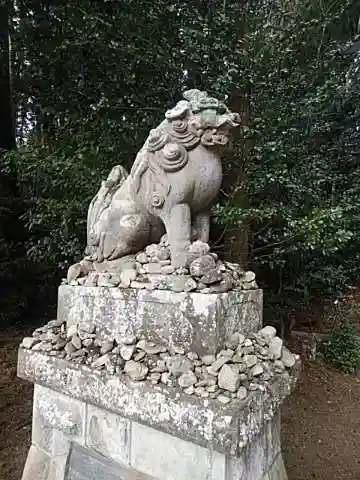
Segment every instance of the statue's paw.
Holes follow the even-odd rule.
[[[69,283],[73,281],[78,279],[80,277],[85,276],[95,269],[93,267],[93,263],[89,260],[85,259],[81,261],[70,266],[67,273],[67,282]]]
[[[75,263],[69,267],[67,274],[67,282],[70,283],[80,277],[82,272],[81,264],[79,263]]]

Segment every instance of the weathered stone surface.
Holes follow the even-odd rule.
[[[162,265],[161,272],[164,275],[170,275],[174,274],[175,270],[175,267],[171,265]]]
[[[216,360],[214,361],[210,367],[212,372],[217,372],[229,361],[230,357],[226,356],[221,356]]]
[[[95,272],[90,272],[85,279],[84,285],[87,286],[97,286],[98,282],[99,275]]]
[[[159,263],[149,263],[144,265],[144,269],[146,273],[153,274],[161,274],[162,272],[162,265]]]
[[[275,337],[270,340],[269,345],[269,358],[272,359],[277,360],[275,359],[280,359],[282,354],[283,341],[280,337]]]
[[[226,396],[222,394],[220,394],[217,398],[217,399],[221,404],[226,405],[230,403],[231,401],[230,397]]]
[[[72,342],[68,342],[65,346],[65,351],[67,354],[71,354],[75,352],[76,351],[76,347],[74,346]]]
[[[295,365],[296,361],[296,359],[295,355],[290,352],[287,348],[283,348],[282,351],[282,355],[281,360],[285,367],[287,368],[291,368]]]
[[[126,466],[124,466],[123,462],[119,463],[114,461],[110,458],[97,453],[93,450],[82,448],[75,444],[72,448],[69,455],[67,471],[67,476],[64,478],[55,479],[50,476],[47,480],[112,480],[155,480],[154,478]]]
[[[120,274],[120,278],[121,284],[127,287],[129,287],[132,281],[136,280],[137,274],[136,270],[134,269],[125,269],[127,270],[123,270]]]
[[[133,345],[124,345],[120,347],[120,352],[119,350],[120,355],[124,360],[129,361],[133,356],[136,347]]]
[[[113,340],[104,340],[106,341],[102,342],[100,352],[101,355],[104,355],[111,351],[113,348],[114,344]]]
[[[74,326],[74,335],[77,331],[77,325],[95,324],[101,337],[113,338],[139,334],[145,330],[149,339],[170,346],[178,344],[184,345],[186,349],[195,351],[201,355],[214,354],[234,332],[241,332],[245,335],[261,328],[262,318],[262,290],[245,291],[235,291],[221,294],[179,293],[167,291],[149,291],[130,289],[117,289],[63,285],[59,288],[58,309],[58,320],[67,323],[69,329]]]
[[[109,354],[105,354],[100,357],[92,363],[92,367],[96,369],[107,364],[110,358]]]
[[[33,442],[40,448],[50,454],[54,452],[54,437],[53,433],[54,429],[62,432],[75,441],[82,444],[85,438],[85,404],[53,390],[36,385],[34,393],[33,416]]]
[[[131,432],[131,422],[117,415],[102,409],[89,405],[86,420],[86,445],[102,455],[123,464],[128,465],[130,461],[130,444],[129,440]]]
[[[101,479],[112,480],[185,480],[233,480],[287,480],[280,449],[280,429],[279,414],[264,424],[264,429],[235,457],[230,457],[208,448],[202,447],[137,423],[128,421],[117,415],[88,405],[87,424],[87,440],[84,446],[69,442],[61,453],[50,455],[43,453],[35,446],[31,447],[22,480],[97,480]]]
[[[200,282],[206,285],[211,285],[221,281],[223,278],[222,274],[216,268],[206,272],[200,279]]]
[[[190,267],[190,274],[195,277],[201,277],[207,273],[209,271],[216,270],[216,262],[214,258],[210,255],[204,255],[197,258],[191,262]]]
[[[231,348],[235,349],[240,345],[242,345],[245,340],[245,336],[238,332],[237,332],[232,335],[229,338],[226,342],[226,346],[229,348]]]
[[[257,355],[245,355],[243,358],[244,361],[248,368],[251,368],[258,363],[258,358],[255,356]]]
[[[223,349],[217,354],[217,358],[225,357],[231,360],[234,355],[234,350],[230,349]]]
[[[41,342],[36,344],[33,346],[33,350],[35,350],[45,352],[50,352],[52,349],[52,344],[48,342],[41,341]]]
[[[136,261],[141,264],[144,264],[149,262],[149,258],[146,252],[140,252],[136,257]]]
[[[40,342],[40,340],[38,338],[34,337],[25,337],[22,341],[22,347],[26,349],[31,349],[35,344]]]
[[[248,272],[245,272],[242,278],[243,282],[248,283],[255,281],[255,273],[251,271],[246,271]]]
[[[155,385],[160,382],[173,387],[177,385],[184,390],[194,385],[194,392],[198,397],[207,398],[212,393],[223,394],[231,399],[236,398],[235,392],[240,382],[252,381],[248,386],[249,390],[263,389],[267,387],[264,383],[269,381],[275,373],[284,374],[287,379],[289,374],[283,362],[273,359],[269,353],[270,347],[263,347],[267,344],[258,333],[253,333],[247,338],[238,333],[231,336],[225,343],[225,347],[218,352],[216,356],[212,355],[204,356],[205,364],[196,352],[187,351],[183,345],[175,345],[170,348],[149,341],[143,337],[116,337],[117,345],[113,348],[114,344],[112,340],[103,340],[98,337],[96,327],[94,333],[88,333],[77,327],[77,332],[72,338],[83,344],[88,340],[92,343],[90,348],[83,347],[67,355],[66,359],[78,364],[90,365],[100,371],[105,369],[110,374],[124,374],[136,381],[147,381]],[[69,336],[65,324],[61,324],[60,330],[57,325],[53,326],[53,321],[33,331],[34,338],[45,340],[39,344],[40,350],[35,344],[32,350],[47,351],[48,346],[53,347],[48,341],[57,342],[54,348],[47,355],[63,358],[62,354],[66,355],[66,351],[55,348],[59,341],[63,341],[63,348]],[[275,336],[270,343],[280,340],[280,348],[283,342]],[[176,383],[174,379],[185,374],[181,380]],[[135,361],[129,363],[124,371],[125,361]],[[132,345],[123,345],[122,340],[127,343]],[[101,354],[111,348],[107,354]],[[216,387],[210,391],[207,387]],[[69,330],[74,333],[72,325]],[[72,340],[69,345],[74,346]],[[221,368],[226,364],[226,368]]]
[[[219,373],[218,381],[219,387],[225,390],[232,392],[236,392],[239,387],[240,383],[240,377],[238,371],[232,366],[224,364]]]
[[[148,372],[148,368],[144,365],[139,362],[133,361],[134,360],[131,360],[127,361],[124,368],[124,372],[132,379],[130,380],[139,381],[143,380],[146,376]]]
[[[26,462],[22,477],[22,480],[49,480],[49,473],[51,461],[50,457],[33,445],[30,449]]]
[[[263,366],[260,364],[255,364],[250,370],[250,376],[254,377],[262,374],[264,370]]]
[[[201,256],[205,255],[210,252],[210,248],[208,244],[200,240],[197,240],[190,245],[189,250],[189,259],[193,258],[191,257],[197,258]]]
[[[197,288],[197,284],[195,280],[194,280],[190,277],[183,275],[184,276],[179,276],[172,281],[171,284],[171,290],[175,292],[190,292],[196,289]]]
[[[186,357],[182,355],[177,355],[173,357],[169,357],[167,364],[169,371],[174,377],[178,377],[185,373],[187,373],[191,371],[193,367],[193,365],[191,361]]]
[[[196,375],[192,372],[188,372],[188,373],[182,373],[178,379],[178,383],[181,388],[187,388],[194,385],[196,382],[197,384],[197,379]]]
[[[76,349],[80,349],[82,345],[80,338],[76,335],[75,334],[72,338],[71,342]]]
[[[79,328],[83,329],[85,325],[89,325],[88,324],[87,322],[84,322],[84,326],[82,323],[79,327],[78,323],[75,323],[67,325],[67,338],[71,339],[71,338],[77,334]],[[65,324],[65,321],[64,322]]]
[[[145,340],[141,340],[136,344],[137,348],[142,350],[148,354],[151,355],[155,355],[166,351],[166,347],[165,349],[163,345],[161,345]]]
[[[264,339],[268,344],[276,335],[276,330],[274,327],[270,326],[265,326],[265,327],[261,329],[258,333],[258,335]]]
[[[280,360],[275,360],[274,363],[274,369],[276,373],[280,373],[284,371],[285,370],[285,366],[283,362]]]
[[[81,270],[82,271],[80,263],[76,263],[76,264],[70,266],[67,273],[67,280],[69,283],[74,280],[78,278],[81,274]]]
[[[232,474],[231,479],[251,480],[256,479],[267,480],[267,474],[273,470],[273,465],[281,459],[280,426],[280,415],[277,414],[272,421],[266,422],[261,432],[258,436],[256,441],[249,443],[244,449],[241,456],[237,458],[230,458],[228,467]],[[287,480],[287,477],[279,476],[279,478],[275,477],[271,480]]]
[[[138,470],[140,470],[154,478],[164,480],[183,480],[187,479],[196,480],[225,480],[225,460],[224,456],[216,452],[210,453],[207,449],[183,440],[149,428],[134,422],[132,432],[132,440],[131,444],[132,460],[132,465]]]
[[[244,400],[247,396],[247,391],[246,387],[242,386],[241,386],[237,392],[237,398],[240,400]]]
[[[288,478],[285,467],[283,459],[281,454],[280,452],[271,466],[269,471],[268,472],[263,478],[263,480],[288,480]]]
[[[136,343],[137,339],[135,335],[131,335],[127,336],[119,336],[115,337],[115,339],[118,344],[129,345],[133,345]]]
[[[204,364],[209,366],[214,363],[216,359],[215,355],[206,355],[201,358],[203,359],[201,359]]]
[[[133,383],[125,376],[115,376],[104,373],[100,374],[86,367],[72,365],[67,361],[47,356],[41,352],[19,349],[18,373],[20,377],[36,382],[74,398],[113,412],[131,420],[137,421],[193,442],[199,445],[207,446],[210,441],[216,450],[235,456],[247,444],[253,440],[263,427],[263,422],[272,418],[283,399],[290,393],[296,377],[274,378],[266,391],[254,391],[239,405],[235,399],[223,408],[221,402],[207,398],[207,405],[201,397],[182,394],[175,388],[163,385],[152,385],[148,383]],[[297,364],[293,373],[296,374],[298,368]]]

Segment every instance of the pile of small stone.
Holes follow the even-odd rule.
[[[48,355],[64,359],[76,363],[86,365],[99,372],[104,371],[110,374],[125,375],[135,382],[148,381],[154,385],[161,384],[182,389],[187,394],[207,398],[216,398],[223,404],[229,403],[232,399],[245,399],[251,390],[265,390],[269,382],[276,375],[289,375],[287,370],[295,365],[297,357],[284,347],[282,339],[276,336],[276,330],[269,325],[247,338],[239,333],[233,335],[216,355],[206,355],[201,357],[195,352],[186,352],[182,346],[175,346],[171,348],[149,341],[144,337],[119,337],[110,340],[98,338],[94,325],[75,325],[68,328],[61,321],[53,320],[46,325],[35,330],[32,337],[24,338],[21,346],[26,349],[44,352]]]
[[[97,265],[92,266],[90,257],[86,258],[81,262],[70,267],[67,278],[62,282],[72,285],[97,286],[143,289],[155,290],[153,289],[170,290],[176,292],[183,292],[222,293],[232,290],[248,290],[257,288],[255,280],[255,275],[252,271],[245,272],[238,264],[219,261],[217,254],[210,252],[209,244],[199,241],[193,242],[189,249],[189,256],[188,267],[176,268],[171,263],[171,256],[167,236],[164,235],[159,244],[152,244],[146,247],[144,251],[139,252],[132,260],[128,260],[119,273],[101,272],[96,271]]]

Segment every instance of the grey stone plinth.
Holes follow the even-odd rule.
[[[152,291],[103,287],[92,287],[63,285],[59,288],[58,307],[58,320],[67,321],[67,325],[86,323],[94,323],[100,336],[113,338],[117,336],[136,335],[146,332],[146,336],[151,340],[160,341],[168,346],[181,345],[200,354],[215,353],[229,336],[237,331],[246,334],[257,331],[262,325],[262,290],[236,291],[220,294],[180,293],[158,290]]]
[[[146,382],[131,382],[129,378],[123,375],[112,375],[97,372],[87,366],[78,366],[57,358],[47,356],[39,352],[19,349],[18,375],[25,379],[59,392],[67,396],[117,414],[121,416],[205,447],[209,447],[229,455],[236,455],[259,434],[265,423],[275,416],[284,398],[289,394],[297,376],[281,376],[274,379],[264,391],[255,390],[244,401],[235,400],[225,406],[215,399],[206,399],[187,395],[174,387],[156,385]],[[61,412],[52,412],[51,417],[57,425],[60,421],[66,424],[70,418],[80,418],[78,410],[63,415]],[[75,434],[80,435],[80,422],[76,422],[77,426]],[[69,408],[65,407],[61,409],[64,413]],[[51,404],[51,400],[44,400]]]
[[[40,427],[33,430],[32,444],[21,480],[105,480],[287,480],[281,453],[280,428],[280,416],[278,412],[270,419],[264,422],[261,429],[249,443],[238,451],[238,455],[231,455],[217,451],[210,442],[205,447],[139,423],[123,416],[78,400],[63,394],[35,384],[33,422]],[[66,420],[53,421],[59,419],[69,411],[75,411],[73,415],[67,415]]]
[[[248,385],[249,394],[243,400],[224,395],[220,398],[205,398],[188,394],[173,382],[154,384],[149,380],[134,382],[120,369],[98,370],[93,367],[62,358],[57,349],[46,354],[40,350],[20,348],[18,359],[18,376],[35,383],[32,436],[32,443],[21,480],[287,480],[281,452],[280,429],[280,407],[286,396],[290,394],[298,376],[300,366],[297,361],[294,367],[261,383]],[[216,354],[231,334],[241,332],[245,335],[259,330],[262,325],[262,294],[260,290],[231,292],[222,294],[181,293],[100,287],[64,286],[59,288],[58,325],[65,321],[68,327],[79,326],[79,330],[99,339],[146,335],[148,339],[163,343],[168,347],[178,345],[188,352]],[[43,335],[41,328],[35,335]]]

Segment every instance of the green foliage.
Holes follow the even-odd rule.
[[[109,169],[112,161],[107,158],[106,151],[99,155],[98,147],[83,143],[80,135],[69,135],[66,130],[66,135],[59,137],[56,142],[46,146],[36,145],[21,148],[6,155],[4,165],[7,170],[17,172],[18,180],[23,195],[31,201],[31,205],[22,216],[29,235],[26,244],[28,256],[37,263],[51,265],[55,268],[64,269],[69,262],[83,253],[85,242],[87,208],[98,187],[99,180]]]
[[[352,374],[360,367],[360,339],[354,323],[348,322],[344,322],[343,324],[333,329],[324,341],[319,346],[319,356],[326,362],[347,373]]]
[[[354,60],[344,52],[344,42],[349,38],[352,22],[350,14],[357,2],[334,2],[324,8],[321,2],[278,2],[276,6],[260,8],[248,19],[248,29],[244,37],[248,62],[242,73],[247,79],[251,110],[245,132],[247,142],[251,142],[252,148],[246,164],[243,186],[247,200],[245,207],[239,204],[234,194],[215,210],[220,224],[249,225],[252,261],[279,293],[292,292],[306,296],[343,287],[344,283],[358,277],[358,262],[349,262],[358,256],[357,232],[359,227],[359,190],[356,148],[359,137],[357,130],[358,101],[359,89],[354,84],[350,89],[346,77]]]
[[[102,179],[114,164],[130,165],[149,130],[161,120],[165,109],[177,101],[184,82],[184,69],[188,70],[190,86],[204,88],[214,95],[228,99],[230,106],[242,114],[243,129],[226,156],[223,200],[214,210],[216,222],[225,231],[247,227],[249,234],[249,261],[267,288],[281,295],[308,297],[341,288],[359,276],[360,224],[359,130],[360,81],[353,55],[346,54],[346,45],[353,38],[359,14],[359,0],[309,1],[285,0],[270,2],[224,0],[175,2],[170,0],[82,1],[70,3],[52,1],[17,2],[18,9],[12,35],[15,64],[13,71],[18,117],[19,150],[6,156],[4,168],[17,173],[22,195],[33,203],[24,216],[29,235],[27,250],[33,260],[62,268],[81,255],[85,242],[86,210]],[[29,131],[28,120],[33,121],[34,129]]]
[[[100,182],[116,162],[128,168],[152,126],[160,121],[165,105],[170,105],[180,89],[182,80],[175,62],[175,42],[171,31],[176,27],[177,17],[173,12],[172,2],[164,1],[154,3],[149,1],[123,2],[92,2],[84,0],[74,5],[63,5],[58,2],[19,2],[13,30],[13,40],[15,56],[14,87],[17,96],[19,149],[7,155],[3,164],[5,171],[16,172],[22,195],[31,201],[31,206],[22,218],[29,233],[26,251],[32,260],[64,270],[68,264],[82,255],[85,245],[86,214],[89,202],[99,188]],[[156,31],[162,33],[162,38],[154,44]]]

